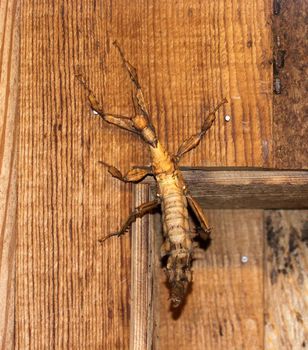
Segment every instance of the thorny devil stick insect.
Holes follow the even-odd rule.
[[[183,155],[197,146],[207,131],[212,125],[215,119],[215,113],[227,100],[225,99],[208,115],[202,126],[201,131],[185,140],[174,157],[167,152],[158,139],[155,129],[150,120],[136,70],[127,60],[118,44],[114,42],[115,46],[118,50],[135,89],[133,96],[133,101],[136,114],[132,117],[127,117],[106,113],[100,105],[93,93],[80,78],[80,80],[89,92],[89,100],[91,108],[107,122],[137,134],[148,144],[152,160],[151,165],[152,171],[141,168],[136,168],[129,171],[124,175],[116,168],[107,164],[108,170],[113,177],[125,182],[138,182],[148,175],[154,176],[157,183],[157,198],[136,208],[130,215],[119,231],[108,235],[101,242],[112,236],[119,236],[124,234],[135,220],[161,206],[164,240],[161,250],[161,256],[167,258],[165,270],[170,288],[171,306],[176,309],[183,301],[191,280],[191,274],[192,256],[194,247],[189,225],[188,206],[195,215],[206,237],[208,238],[211,230],[200,206],[189,193],[178,166],[178,162]]]

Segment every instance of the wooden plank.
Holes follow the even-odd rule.
[[[133,113],[130,94],[131,84],[121,66],[118,56],[111,43],[116,39],[124,49],[128,58],[137,69],[155,126],[163,143],[167,145],[171,152],[175,152],[184,139],[199,130],[205,115],[219,100],[226,96],[230,102],[219,114],[218,121],[202,142],[197,152],[193,152],[183,160],[190,165],[267,166],[271,165],[271,148],[272,52],[271,47],[270,4],[263,0],[252,3],[233,2],[227,5],[222,1],[180,1],[175,4],[160,0],[147,2],[141,1],[130,2],[120,1],[111,4],[105,3],[103,8],[99,3],[92,16],[91,36],[87,37],[85,49],[79,43],[79,49],[88,52],[94,43],[97,55],[101,54],[103,58],[96,58],[92,55],[79,54],[81,68],[90,85],[104,104],[104,108],[109,111],[129,115]],[[231,114],[231,121],[227,124],[222,117],[226,114]],[[87,32],[84,28],[79,35],[84,37]],[[104,70],[99,69],[99,61]]]
[[[204,208],[287,208],[308,208],[308,171],[302,171],[254,170],[244,170],[214,169],[193,169],[181,168],[182,172],[186,181],[189,185],[189,189],[191,194],[198,199]],[[154,179],[149,177],[142,182],[154,185]],[[153,187],[154,192],[156,187]]]
[[[265,280],[265,312],[266,316],[265,331],[265,350],[283,349],[287,350],[298,349],[305,349],[308,345],[308,277],[307,273],[308,269],[308,210],[300,211],[278,210],[278,211],[265,211],[265,224],[267,239],[265,254],[266,277]]]
[[[0,141],[0,230],[0,342],[0,349],[14,349],[14,285],[15,263],[16,221],[16,200],[17,188],[16,163],[18,107],[18,81],[19,59],[19,6],[18,1],[11,0],[1,1],[0,10],[0,118],[0,128],[1,132]]]
[[[132,226],[132,243],[131,247],[132,261],[131,293],[130,326],[130,350],[149,350],[156,349],[159,343],[159,308],[160,308],[158,295],[161,287],[159,283],[160,277],[160,246],[162,242],[161,227],[161,214],[159,210],[138,220]],[[149,186],[139,184],[135,187],[133,208],[145,202],[154,199]]]
[[[130,187],[119,183],[109,177],[96,161],[103,160],[125,170],[133,165],[146,164],[148,158],[143,144],[130,135],[91,117],[84,90],[74,77],[76,70],[81,72],[107,111],[129,115],[134,111],[131,101],[131,84],[112,45],[115,38],[121,44],[131,62],[136,66],[155,125],[161,138],[171,151],[175,151],[184,138],[200,129],[203,117],[224,95],[231,101],[220,113],[217,123],[201,143],[200,148],[184,159],[189,165],[202,165],[269,166],[271,162],[271,101],[270,28],[267,24],[269,14],[267,1],[261,0],[251,3],[196,1],[171,3],[164,1],[92,1],[74,2],[48,0],[35,5],[27,0],[21,5],[20,138],[18,169],[19,175],[19,210],[17,261],[16,344],[17,348],[112,348],[128,349],[129,343],[129,302],[130,252],[128,239],[110,240],[101,248],[96,239],[113,231],[128,214],[131,206]],[[227,113],[231,115],[231,121],[227,124],[222,117]]]
[[[278,15],[273,17],[273,41],[274,57],[277,61],[277,65],[276,79],[279,79],[281,87],[281,94],[274,94],[273,105],[273,126],[274,162],[276,167],[281,168],[308,168],[308,149],[307,145],[308,135],[308,128],[307,107],[308,103],[307,90],[307,63],[308,49],[307,42],[308,30],[307,26],[308,8],[308,4],[307,0],[296,0],[279,2],[281,9]],[[282,63],[282,55],[284,55],[284,62],[283,66],[279,68]]]
[[[193,286],[181,315],[172,314],[169,309],[168,291],[162,282],[166,279],[160,271],[161,280],[158,296],[160,306],[159,313],[159,335],[156,349],[232,349],[262,349],[263,345],[263,229],[263,210],[208,210],[209,222],[214,226],[212,243],[204,255],[204,260],[195,261],[193,271]],[[248,262],[244,265],[241,260],[244,255],[248,258]]]
[[[265,322],[265,349],[305,349],[308,344],[308,333],[307,326],[308,322],[307,309],[308,305],[307,254],[307,223],[308,212],[303,210],[286,211],[265,211],[265,226],[267,237],[267,244],[265,250]],[[308,8],[307,1],[281,2],[281,9],[279,15],[273,18],[273,29],[274,57],[277,61],[280,52],[285,51],[285,59],[284,66],[278,69],[275,76],[281,81],[281,94],[274,95],[273,104],[273,125],[275,132],[273,133],[274,161],[275,166],[281,168],[307,168],[308,155],[307,150],[308,124],[306,116],[307,97],[305,85],[306,81],[302,78],[307,75],[306,68],[307,46],[305,42],[307,35],[306,21]]]
[[[147,12],[146,23],[151,40],[143,37],[137,35],[135,51],[139,58],[136,64],[140,70],[144,52],[148,53],[147,66],[149,71],[141,75],[150,77],[144,83],[149,98],[151,111],[160,136],[167,145],[171,152],[175,152],[180,143],[188,136],[198,130],[202,122],[202,117],[221,97],[226,96],[230,102],[219,115],[218,121],[206,137],[199,150],[185,157],[184,162],[190,165],[226,165],[267,166],[271,164],[271,101],[272,97],[271,80],[271,29],[268,23],[270,5],[268,1],[246,2],[201,1],[179,1],[176,5],[163,1],[157,1],[149,6],[152,11]],[[228,125],[222,117],[227,113],[232,117]],[[137,24],[142,28],[143,22]],[[162,39],[159,33],[163,33]]]
[[[128,238],[121,240],[109,240],[102,247],[97,240],[115,230],[120,222],[127,216],[131,205],[129,188],[111,178],[98,162],[102,159],[121,167],[129,166],[129,159],[122,156],[119,139],[127,146],[127,154],[133,154],[132,138],[118,131],[112,133],[89,113],[84,91],[75,78],[74,71],[80,61],[95,68],[91,69],[90,81],[103,82],[97,77],[103,52],[95,47],[96,40],[101,40],[100,35],[91,36],[92,25],[101,9],[95,9],[95,2],[78,2],[47,1],[36,3],[24,1],[21,10],[20,127],[18,209],[19,214],[16,277],[16,349],[129,349],[130,242]],[[116,91],[119,86],[118,71],[108,76],[115,86],[109,91],[110,97],[117,96]],[[106,35],[106,18],[96,26]],[[142,154],[136,159],[140,164]]]
[[[152,349],[153,337],[153,312],[154,308],[153,297],[153,285],[154,269],[153,264],[155,261],[155,250],[151,248],[154,247],[152,240],[153,235],[148,222],[153,218],[146,215],[144,219],[136,221],[132,228],[133,233],[132,238],[132,262],[131,271],[132,275],[131,280],[131,307],[130,330],[130,350],[139,350]],[[150,195],[148,186],[144,185],[139,185],[135,193],[134,205],[137,206],[150,200]]]

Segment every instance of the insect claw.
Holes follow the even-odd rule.
[[[105,238],[98,239],[98,241],[101,245],[106,241],[107,237],[103,237]]]
[[[101,244],[102,244],[108,239],[114,236],[118,236],[117,237],[121,236],[122,233],[120,232],[114,232],[116,233],[112,233],[108,235],[107,236],[102,238],[97,241]]]
[[[103,238],[99,239],[98,238],[98,242],[101,244],[103,244],[109,237],[110,239],[110,235],[107,236]]]

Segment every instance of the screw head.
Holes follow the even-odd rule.
[[[241,262],[244,264],[246,264],[248,261],[249,260],[247,256],[242,256],[241,258]]]
[[[231,116],[229,115],[225,115],[224,119],[225,119],[226,122],[229,122],[231,120]]]

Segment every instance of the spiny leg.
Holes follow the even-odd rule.
[[[97,113],[104,120],[109,123],[117,126],[124,129],[137,134],[140,134],[136,128],[135,128],[133,123],[130,117],[119,115],[107,113],[104,112],[102,106],[101,106],[93,92],[83,78],[81,74],[75,74],[75,75],[78,80],[82,85],[88,92],[88,98],[91,110]]]
[[[157,138],[155,129],[150,120],[147,109],[145,105],[143,94],[138,79],[136,70],[126,59],[118,44],[115,41],[114,44],[118,50],[125,66],[125,67],[129,74],[131,80],[134,84],[136,91],[133,95],[133,101],[135,109],[135,117],[129,117],[107,113],[104,112],[102,107],[92,91],[84,80],[81,74],[75,74],[76,77],[83,86],[89,93],[88,97],[91,109],[103,118],[107,122],[139,135],[149,144],[155,148],[157,144]]]
[[[160,203],[159,199],[155,199],[155,200],[145,203],[142,204],[135,209],[130,215],[122,226],[119,231],[110,234],[105,237],[104,238],[99,240],[100,243],[102,243],[108,239],[113,236],[118,236],[118,237],[124,234],[128,230],[131,225],[137,218],[141,218],[141,217],[157,208],[160,204]]]
[[[200,205],[192,196],[188,195],[186,195],[187,201],[189,206],[192,210],[196,217],[204,233],[204,234],[199,235],[205,240],[207,240],[209,237],[211,232],[211,228],[209,226],[208,221]]]
[[[195,134],[188,138],[182,143],[177,152],[177,153],[174,158],[178,162],[183,155],[193,149],[193,148],[197,147],[205,133],[209,130],[216,118],[216,113],[221,106],[228,102],[225,97],[214,109],[206,118],[199,133]]]
[[[144,114],[148,116],[148,113],[144,99],[143,93],[139,82],[137,73],[136,69],[126,58],[123,51],[120,47],[117,41],[114,41],[114,45],[117,49],[118,50],[121,57],[124,65],[130,77],[130,78],[134,85],[137,91],[136,90],[135,97],[135,102],[136,107],[139,107],[140,111],[136,110],[137,113],[144,112],[141,114]]]
[[[152,173],[149,169],[143,168],[135,168],[130,170],[124,175],[122,174],[120,170],[115,167],[108,164],[102,161],[99,161],[99,163],[107,167],[108,168],[108,172],[114,177],[124,182],[138,182],[142,180],[145,176],[152,175]]]
[[[118,50],[122,59],[124,65],[129,75],[131,80],[134,84],[135,90],[132,97],[135,110],[135,115],[132,119],[133,123],[135,127],[140,133],[145,142],[149,144],[153,147],[157,147],[157,137],[155,129],[151,122],[144,98],[140,83],[139,82],[136,70],[126,58],[122,50],[117,42],[115,40],[114,45]]]

